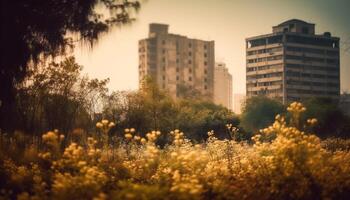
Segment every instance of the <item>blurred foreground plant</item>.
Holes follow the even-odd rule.
[[[128,128],[124,130],[124,136],[120,144],[98,145],[97,135],[92,135],[80,144],[73,142],[66,146],[62,145],[63,136],[56,131],[46,133],[41,137],[45,147],[36,146],[34,151],[32,145],[28,145],[22,155],[25,159],[18,159],[12,154],[6,152],[6,147],[16,145],[17,140],[1,136],[0,166],[0,191],[2,199],[148,199],[345,199],[350,196],[350,153],[348,148],[335,148],[336,143],[328,141],[323,142],[310,131],[309,127],[317,123],[317,119],[307,119],[305,123],[301,122],[300,117],[306,109],[302,104],[296,102],[287,107],[292,117],[288,121],[285,116],[277,115],[273,124],[265,129],[261,129],[252,139],[253,145],[246,142],[237,142],[238,129],[228,123],[227,128],[231,139],[219,140],[214,131],[209,131],[207,141],[203,143],[194,143],[187,139],[182,131],[176,129],[167,134],[156,130],[146,133],[144,137],[135,128]],[[95,125],[102,133],[101,137],[109,138],[108,131],[116,124],[103,120]],[[158,146],[157,141],[166,134],[172,140],[163,149]],[[346,141],[340,141],[338,146],[346,146]],[[24,152],[39,152],[36,157],[31,154]]]

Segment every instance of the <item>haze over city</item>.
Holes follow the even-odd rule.
[[[316,24],[316,34],[322,34],[327,31],[331,32],[332,36],[340,37],[341,91],[350,91],[350,79],[346,78],[350,75],[350,55],[349,50],[350,36],[349,15],[348,10],[350,2],[346,0],[329,1],[325,0],[295,1],[263,1],[255,0],[251,1],[197,0],[188,1],[184,0],[169,1],[157,0],[143,2],[142,8],[136,16],[136,21],[130,25],[112,29],[111,32],[102,37],[92,50],[84,47],[76,49],[74,53],[79,64],[84,65],[84,72],[95,78],[110,78],[109,90],[133,90],[138,89],[138,40],[148,37],[148,27],[150,23],[161,23],[168,24],[170,33],[178,34],[198,39],[215,41],[215,60],[224,62],[233,76],[233,93],[245,93],[246,84],[245,79],[246,64],[245,49],[245,39],[252,36],[271,33],[272,27],[284,21],[295,18]]]
[[[0,200],[50,199],[59,200],[71,199],[116,200],[122,199],[213,200],[232,199],[255,200],[312,200],[316,199],[349,200],[350,188],[350,0],[74,0],[2,0],[0,21],[1,57],[0,70]]]

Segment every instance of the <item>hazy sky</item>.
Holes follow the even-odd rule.
[[[215,41],[215,54],[216,60],[225,62],[233,78],[233,93],[245,93],[245,38],[258,35],[271,33],[273,26],[290,19],[295,18],[316,24],[316,33],[331,32],[333,36],[341,37],[341,42],[346,43],[350,46],[350,0],[148,0],[143,4],[135,22],[130,25],[115,29],[101,38],[97,45],[91,50],[85,47],[77,48],[74,53],[79,63],[84,66],[84,72],[93,78],[110,78],[109,89],[114,90],[132,90],[138,88],[138,40],[148,37],[148,23],[165,23],[170,25],[169,32],[188,36],[188,37]],[[341,91],[350,91],[350,48],[349,52],[341,51]]]

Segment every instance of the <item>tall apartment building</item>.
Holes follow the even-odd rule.
[[[149,37],[139,41],[139,83],[142,84],[142,82],[145,77],[149,77],[158,84],[159,88],[166,90],[175,99],[180,96],[186,91],[191,93],[195,91],[200,93],[202,96],[211,101],[213,100],[213,87],[214,66],[215,62],[214,57],[214,41],[207,41],[187,38],[186,36],[168,33],[168,25],[162,24],[156,24],[154,23],[149,25]]]
[[[272,34],[263,35],[252,37],[246,39],[246,92],[248,97],[261,94],[278,99],[284,103],[288,103],[292,101],[297,101],[311,97],[326,97],[339,98],[340,90],[340,73],[339,50],[339,37],[331,37],[331,33],[327,32],[320,35],[315,33],[315,24],[308,23],[297,19],[292,19],[273,27]]]
[[[215,64],[214,77],[214,103],[221,105],[227,108],[232,110],[232,76],[228,71],[226,67],[225,63],[217,63]]]

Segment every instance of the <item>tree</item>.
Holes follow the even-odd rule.
[[[30,69],[28,75],[25,80],[21,85],[16,96],[16,106],[17,112],[16,116],[18,125],[17,128],[33,134],[40,134],[44,131],[52,130],[56,128],[64,132],[68,132],[74,128],[83,128],[87,130],[91,127],[92,114],[96,113],[96,108],[107,92],[106,84],[108,83],[108,79],[104,80],[90,79],[87,77],[81,77],[80,74],[82,67],[76,63],[74,57],[70,57],[58,63],[52,62],[47,64],[45,63],[38,65],[35,69]]]
[[[304,114],[303,119],[317,118],[318,122],[317,125],[313,129],[314,133],[321,137],[349,137],[350,129],[349,127],[350,121],[349,119],[339,107],[338,101],[330,98],[312,98],[305,101],[304,104],[307,110]]]
[[[283,104],[276,100],[263,96],[255,96],[257,97],[252,97],[246,100],[246,101],[243,107],[243,111],[241,115],[241,121],[240,125],[244,128],[244,130],[248,132],[253,133],[257,132],[259,129],[267,127],[269,125],[274,122],[274,119],[276,115],[284,112],[284,108]]]
[[[237,127],[239,123],[238,117],[231,111],[224,107],[207,101],[182,99],[176,103],[177,109],[177,114],[174,122],[177,128],[183,130],[187,137],[194,140],[199,141],[207,139],[207,132],[212,130],[216,133],[216,137],[223,138],[228,138],[226,124],[231,124]]]
[[[38,60],[51,56],[53,57],[64,54],[67,48],[74,46],[74,42],[72,38],[68,38],[67,35],[73,35],[78,36],[78,41],[87,42],[92,45],[99,37],[102,33],[107,31],[111,25],[119,25],[127,23],[133,20],[132,14],[133,10],[137,10],[140,6],[139,2],[135,1],[121,0],[78,0],[74,1],[60,0],[36,0],[32,1],[20,0],[1,0],[1,44],[2,48],[0,70],[0,129],[9,130],[15,126],[12,114],[15,109],[14,100],[16,92],[16,85],[22,82],[27,72],[29,63],[35,64]],[[112,15],[108,17],[96,12],[95,8],[98,4],[103,5],[110,11]]]
[[[151,79],[147,78],[144,81],[140,90],[139,91],[119,92],[115,92],[105,97],[102,118],[111,119],[117,124],[110,132],[110,134],[124,137],[123,133],[125,128],[134,128],[137,130],[137,134],[143,136],[148,132],[158,130],[163,133],[159,144],[164,145],[167,139],[169,139],[165,133],[167,133],[175,129],[174,119],[176,118],[177,112],[174,102],[166,92],[159,89],[157,85]]]
[[[139,134],[144,134],[153,130],[159,130],[163,133],[168,133],[173,130],[178,129],[182,130],[188,138],[199,141],[207,138],[207,131],[214,130],[222,138],[227,136],[226,124],[230,123],[237,127],[238,119],[232,112],[225,108],[205,101],[190,99],[178,99],[175,101],[164,91],[159,89],[157,85],[151,79],[147,78],[142,85],[141,90],[137,92],[121,93],[113,93],[106,98],[104,109],[103,116],[109,119],[116,119],[116,127],[113,131],[120,133],[125,128],[135,128]],[[165,135],[164,141],[167,139]]]

